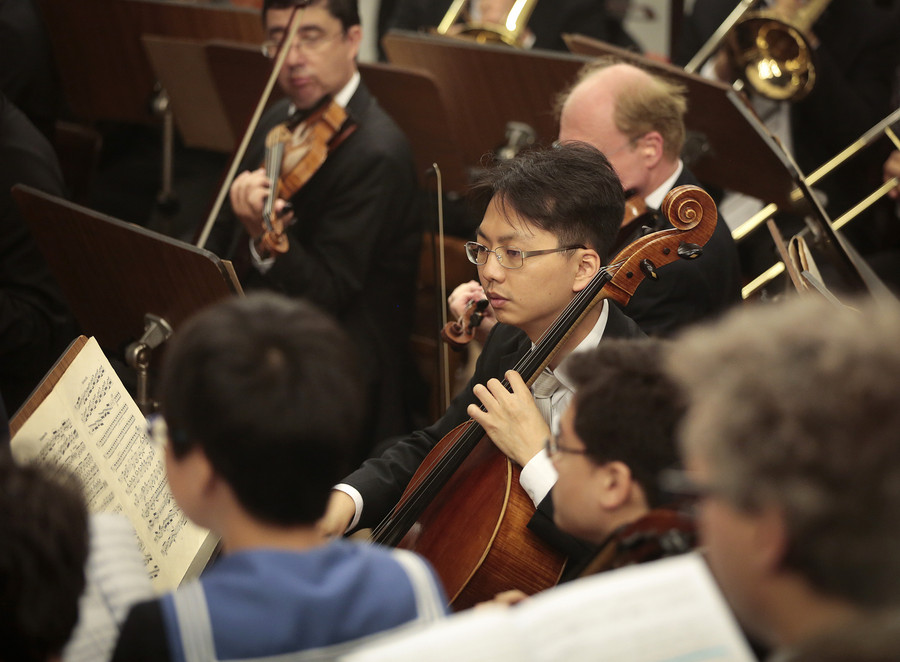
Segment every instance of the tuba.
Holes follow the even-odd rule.
[[[453,35],[470,39],[482,44],[505,44],[510,46],[521,47],[524,39],[526,26],[533,10],[538,0],[515,0],[502,24],[482,22],[474,22],[466,20],[458,32],[453,29],[464,13],[468,16],[467,8],[470,0],[454,0],[436,29],[437,33],[443,35]]]

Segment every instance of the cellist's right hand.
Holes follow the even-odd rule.
[[[322,534],[330,538],[343,536],[356,512],[356,505],[352,498],[344,492],[337,490],[332,490],[325,513],[316,525],[317,530]]]

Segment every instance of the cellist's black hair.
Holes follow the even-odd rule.
[[[335,321],[309,303],[270,293],[260,293],[232,299],[204,310],[176,331],[166,354],[161,384],[163,412],[169,428],[171,447],[177,461],[199,447],[217,472],[230,486],[244,508],[259,520],[281,525],[312,524],[323,514],[332,485],[345,476],[358,452],[364,408],[354,349]]]
[[[312,0],[309,4],[315,6],[324,5],[331,15],[340,20],[344,31],[353,26],[361,24],[358,8],[358,0]],[[264,0],[262,14],[264,22],[266,11],[270,9],[283,9],[292,7],[297,3],[293,0]]]
[[[560,245],[584,245],[595,249],[605,264],[624,216],[624,194],[620,180],[602,152],[587,143],[569,142],[554,147],[530,149],[520,153],[513,159],[499,162],[482,173],[470,191],[470,201],[482,213],[493,198],[509,219],[514,213],[535,226],[556,236]]]

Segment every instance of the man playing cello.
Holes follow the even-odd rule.
[[[574,352],[595,347],[603,337],[642,337],[640,329],[617,308],[604,300],[576,325],[548,367],[535,382],[536,397],[518,374],[510,370],[606,263],[608,250],[616,237],[624,206],[622,186],[606,158],[596,149],[580,142],[545,150],[526,152],[487,171],[472,192],[488,203],[475,241],[467,244],[468,258],[478,266],[479,278],[499,321],[489,336],[469,384],[453,401],[444,416],[431,426],[398,441],[377,458],[370,459],[335,488],[320,527],[329,535],[339,535],[352,528],[374,526],[390,511],[427,453],[455,427],[471,417],[482,426],[493,443],[521,469],[520,483],[537,510],[528,526],[570,554],[586,553],[575,539],[566,539],[552,524],[552,500],[549,495],[557,475],[543,445],[574,392],[560,369]],[[505,376],[510,381],[511,393],[498,381]]]

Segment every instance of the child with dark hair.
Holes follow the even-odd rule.
[[[284,656],[303,653],[331,660],[371,635],[411,622],[435,620],[446,612],[443,592],[425,561],[408,552],[329,540],[314,526],[324,511],[331,487],[343,474],[360,438],[363,421],[363,396],[350,343],[335,322],[310,304],[271,293],[227,301],[204,311],[177,332],[167,353],[162,380],[162,402],[165,419],[154,422],[152,435],[165,443],[167,472],[172,493],[189,518],[221,535],[224,555],[203,577],[158,600],[137,605],[127,618],[113,660],[295,659]]]

